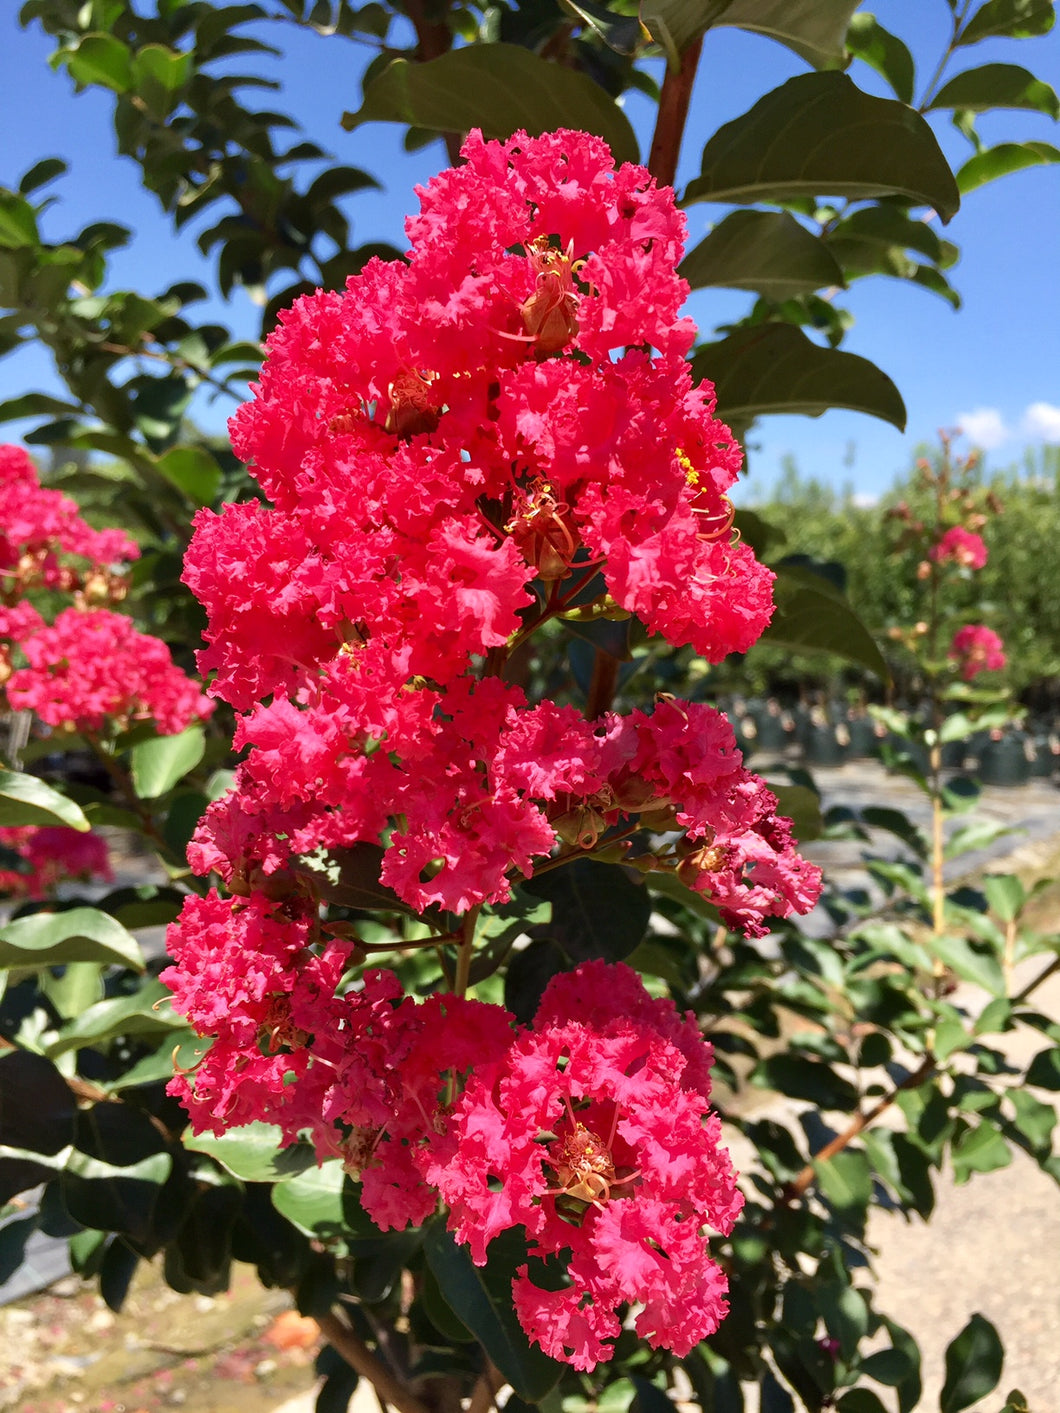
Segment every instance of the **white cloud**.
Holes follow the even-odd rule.
[[[1060,407],[1043,401],[1033,403],[1027,407],[1022,418],[1020,431],[1029,439],[1049,443],[1060,443]]]
[[[959,414],[957,419],[959,428],[973,445],[983,450],[993,450],[1009,438],[1010,433],[999,410],[995,408],[979,408],[972,412]]]

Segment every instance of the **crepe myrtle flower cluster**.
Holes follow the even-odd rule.
[[[528,1259],[512,1283],[515,1308],[528,1336],[553,1357],[587,1371],[610,1356],[628,1306],[636,1307],[635,1328],[650,1344],[684,1354],[715,1329],[728,1310],[726,1277],[708,1253],[707,1229],[728,1234],[743,1203],[716,1116],[709,1112],[711,1047],[668,999],[653,999],[629,967],[592,961],[549,982],[532,1025],[517,1029],[504,1008],[445,993],[415,1001],[389,971],[367,971],[356,988],[335,991],[350,959],[350,942],[320,939],[312,912],[262,898],[189,897],[169,939],[175,965],[161,975],[174,991],[174,1008],[215,1039],[193,1072],[180,1071],[168,1087],[189,1109],[194,1129],[219,1133],[262,1116],[281,1126],[286,1142],[310,1134],[320,1159],[337,1156],[360,1182],[362,1207],[383,1230],[423,1223],[444,1199],[449,1227],[481,1266],[496,1235],[518,1225],[528,1233]]]
[[[107,843],[100,835],[59,826],[14,826],[0,828],[0,849],[10,860],[10,866],[0,867],[0,893],[19,898],[42,900],[51,895],[59,883],[66,881],[88,881],[94,879],[109,883],[114,881]]]
[[[955,664],[964,681],[970,681],[982,671],[1002,670],[1006,664],[1002,640],[996,632],[983,625],[965,625],[955,633],[948,655]]]
[[[458,166],[420,189],[421,213],[408,221],[408,262],[373,260],[340,291],[301,297],[271,337],[259,386],[231,423],[233,443],[273,504],[254,501],[199,513],[184,576],[209,613],[201,669],[215,674],[211,689],[242,713],[235,745],[248,751],[232,792],[211,807],[191,849],[192,865],[244,893],[276,880],[298,856],[365,843],[385,846],[381,880],[417,911],[436,905],[455,913],[509,898],[513,874],[526,877],[558,848],[589,850],[619,821],[651,822],[685,837],[666,862],[717,903],[732,924],[759,933],[765,916],[807,910],[818,893],[818,872],[798,858],[770,791],[744,770],[727,721],[706,707],[677,706],[588,722],[572,708],[535,704],[500,675],[507,655],[545,621],[568,611],[634,614],[651,630],[714,661],[754,643],[771,616],[771,574],[733,534],[729,490],[741,460],[731,432],[714,417],[710,385],[693,385],[686,357],[695,329],[679,312],[688,288],[676,273],[685,227],[671,195],[637,166],[615,167],[605,143],[580,132],[488,143],[473,132]]]
[[[32,710],[48,727],[94,733],[112,725],[124,730],[133,720],[153,719],[162,734],[179,734],[192,720],[208,716],[214,706],[173,663],[168,647],[159,639],[139,632],[129,618],[106,605],[122,601],[128,586],[121,567],[139,555],[138,547],[117,529],[94,530],[82,518],[74,502],[56,491],[41,488],[34,463],[21,448],[0,445],[0,682],[12,710]],[[73,601],[49,625],[28,596],[48,590],[49,602],[66,595]]]
[[[234,745],[244,754],[231,792],[210,806],[188,850],[193,870],[218,875],[228,891],[189,899],[169,938],[174,1005],[212,1043],[196,1067],[172,1080],[196,1127],[218,1133],[263,1116],[360,1177],[364,1209],[382,1229],[426,1221],[444,1203],[451,1229],[481,1263],[494,1236],[514,1226],[526,1231],[530,1251],[512,1292],[524,1329],[549,1353],[587,1370],[606,1357],[626,1317],[649,1342],[685,1352],[725,1314],[725,1280],[708,1255],[704,1230],[729,1231],[741,1201],[708,1104],[711,1051],[694,1026],[625,969],[594,962],[551,982],[533,1024],[518,1028],[505,1010],[450,993],[414,1000],[389,971],[363,970],[364,951],[327,912],[326,870],[354,856],[378,858],[378,881],[406,908],[469,920],[540,868],[616,848],[637,869],[670,871],[713,903],[729,926],[761,936],[769,918],[810,910],[820,892],[820,871],[799,857],[774,795],[744,767],[728,720],[710,707],[661,696],[652,709],[584,715],[570,704],[531,700],[503,675],[508,657],[546,622],[569,614],[637,617],[646,629],[713,661],[751,646],[770,619],[772,576],[733,533],[729,492],[741,453],[685,359],[695,328],[679,313],[688,288],[676,274],[685,228],[672,193],[583,133],[492,142],[470,135],[460,165],[422,188],[407,262],[372,260],[343,290],[301,297],[272,334],[259,386],[231,423],[233,441],[267,498],[198,513],[184,577],[208,612],[201,668],[239,715]]]

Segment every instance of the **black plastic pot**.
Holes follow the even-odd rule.
[[[847,755],[846,748],[840,739],[834,726],[814,723],[808,726],[804,740],[803,749],[807,763],[819,766],[836,766],[842,764]]]
[[[977,776],[984,785],[1012,787],[1026,784],[1030,777],[1030,762],[1026,751],[1024,738],[1016,733],[1007,733],[997,738],[991,737],[979,750]]]

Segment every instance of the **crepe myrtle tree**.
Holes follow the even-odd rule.
[[[69,1239],[73,1264],[119,1309],[138,1263],[157,1258],[177,1291],[223,1291],[234,1258],[290,1290],[330,1343],[320,1408],[343,1408],[362,1377],[401,1413],[469,1406],[742,1408],[749,1388],[767,1409],[913,1410],[922,1390],[917,1335],[876,1307],[866,1220],[875,1201],[927,1219],[943,1163],[962,1180],[1025,1150],[1055,1176],[1052,1108],[1032,1093],[1059,1085],[1055,1028],[1032,999],[1058,952],[1021,880],[997,874],[978,888],[942,868],[975,834],[946,833],[951,800],[935,757],[953,700],[978,711],[972,672],[992,667],[986,623],[932,659],[943,688],[927,735],[932,831],[869,808],[841,823],[850,832],[891,829],[903,858],[868,860],[873,892],[837,890],[798,850],[824,823],[810,777],[768,783],[745,768],[728,720],[710,703],[712,667],[756,645],[844,654],[885,675],[878,647],[828,580],[803,563],[766,562],[769,528],[732,510],[743,436],[757,415],[846,405],[902,424],[899,390],[843,342],[850,321],[827,292],[873,274],[910,280],[949,299],[955,247],[936,232],[975,185],[1058,154],[1039,140],[982,147],[976,114],[1003,106],[1056,117],[1056,95],[1022,67],[968,62],[980,40],[1046,34],[1054,9],[1035,0],[942,5],[951,33],[925,86],[903,42],[852,3],[505,6],[162,3],[28,1],[21,19],[55,37],[54,67],[113,96],[116,142],[175,225],[196,230],[214,291],[251,290],[264,305],[265,350],[191,314],[207,288],[184,281],[151,296],[112,288],[108,258],[130,232],[106,222],[52,243],[40,190],[64,169],[47,156],[0,198],[0,354],[33,340],[50,349],[66,393],[27,392],[2,405],[5,418],[42,418],[24,441],[54,451],[46,486],[21,446],[0,454],[2,686],[15,720],[0,795],[10,919],[1,931],[0,1184],[12,1207],[0,1234],[2,1269],[14,1270],[35,1227]],[[351,199],[374,180],[300,137],[283,149],[289,116],[245,107],[247,89],[270,87],[271,44],[305,28],[371,56],[347,131],[381,120],[447,148],[406,225],[407,252],[350,243]],[[779,39],[808,67],[707,140],[698,177],[671,190],[700,57],[723,24]],[[977,1314],[947,1347],[943,1410],[968,1408],[998,1386],[1004,1351],[993,1325]],[[958,517],[926,542],[927,584],[939,598],[989,538]],[[682,309],[689,288],[747,288],[756,298],[746,317],[703,344]],[[139,884],[106,890],[106,858],[85,834],[135,831],[158,861]],[[201,392],[235,400],[229,443],[197,432],[187,413]],[[691,252],[676,198],[734,206]],[[617,99],[636,87],[658,104],[646,160]],[[1045,1048],[1017,1072],[991,1038],[1018,1026],[1040,1030]],[[972,152],[954,172],[931,128],[951,116]],[[145,958],[136,931],[166,922],[168,959]],[[747,1113],[748,1085],[785,1098],[777,1119]],[[855,82],[867,63],[896,95],[875,97]]]

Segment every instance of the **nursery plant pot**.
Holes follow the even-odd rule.
[[[992,738],[984,743],[979,753],[977,776],[984,785],[1011,787],[1026,784],[1030,777],[1030,762],[1026,753],[1024,739],[1015,733],[1008,733],[997,739]]]

